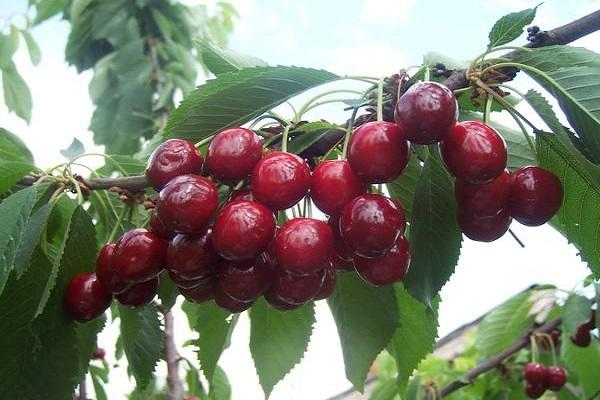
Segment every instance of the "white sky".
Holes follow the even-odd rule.
[[[238,0],[232,1],[242,15],[231,41],[233,49],[258,56],[273,64],[313,66],[344,74],[379,75],[392,73],[402,67],[419,63],[424,52],[437,51],[462,59],[472,58],[485,47],[488,30],[496,19],[509,12],[535,5],[539,1],[503,0],[440,2],[409,0],[354,0],[341,2],[301,1]],[[512,228],[527,246],[523,250],[507,235],[491,245],[465,241],[455,274],[443,289],[440,310],[440,335],[444,335],[461,325],[476,318],[515,293],[537,283],[550,283],[570,290],[588,274],[585,266],[576,255],[576,249],[550,227],[527,228],[514,223]],[[49,167],[64,161],[58,150],[68,147],[74,136],[82,141],[89,152],[95,148],[87,130],[93,109],[86,90],[92,73],[78,74],[64,63],[64,50],[68,25],[55,19],[33,30],[44,55],[39,67],[31,67],[23,43],[16,57],[18,68],[30,86],[34,100],[33,119],[29,126],[13,115],[0,102],[0,125],[20,135],[32,150],[40,167]],[[305,359],[274,390],[271,399],[325,399],[350,387],[344,376],[343,363],[335,326],[326,304],[320,301],[317,305],[317,322]],[[220,362],[233,384],[233,399],[253,400],[263,398],[248,349],[248,318],[243,315],[234,334],[231,348],[226,351]],[[600,1],[569,1],[549,0],[541,6],[536,23],[545,29],[557,26],[600,7]],[[122,366],[112,372],[108,398],[119,400],[131,387]],[[111,326],[100,336],[99,343],[108,350],[108,359],[114,361],[113,350],[116,326]],[[339,121],[345,120],[339,106],[329,106],[312,113],[308,117],[326,117]],[[191,337],[183,313],[176,314],[178,343],[182,343]],[[0,1],[0,16],[15,10],[26,10],[26,0]],[[575,44],[600,52],[600,35],[594,34]],[[529,81],[519,78],[514,85],[526,89]],[[181,350],[191,360],[195,355],[187,349]],[[467,19],[466,14],[479,16]],[[158,373],[165,374],[162,365]]]

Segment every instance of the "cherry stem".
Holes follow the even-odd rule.
[[[346,159],[348,147],[350,137],[352,133],[355,118],[359,109],[359,107],[355,107],[348,122],[346,132],[344,139],[344,143],[342,153],[342,158]]]
[[[485,108],[483,116],[483,122],[487,124],[489,121],[491,110],[491,109],[493,102],[493,97],[488,94],[486,97],[486,101]]]
[[[377,93],[377,121],[379,122],[383,121],[383,90],[384,76],[379,79]]]
[[[69,176],[68,179],[70,181],[74,188],[77,194],[78,202],[79,205],[82,205],[85,201],[79,184],[80,183],[71,176]]]
[[[253,121],[249,127],[252,130],[256,125],[259,122],[266,119],[272,119],[278,122],[279,124],[284,125],[288,124],[289,122],[282,119],[277,116],[273,115],[265,114],[258,117]]]
[[[430,81],[431,70],[430,70],[429,66],[426,66],[424,70],[424,76],[423,80],[426,81]]]
[[[530,335],[530,346],[531,350],[532,360],[533,363],[537,363],[537,362],[539,358],[539,354],[535,335]]]
[[[525,246],[524,244],[514,232],[512,229],[508,229],[509,233],[518,244],[523,248],[525,248]]]
[[[286,125],[282,134],[282,146],[281,148],[283,152],[286,152],[287,151],[288,139],[289,130],[290,130],[292,124],[287,124],[289,125]]]
[[[217,135],[215,134],[211,135],[209,135],[209,136],[203,139],[196,143],[195,144],[194,146],[198,149],[200,148],[207,143],[208,143]]]
[[[118,231],[119,227],[121,227],[122,223],[123,220],[128,209],[125,205],[119,214],[114,226],[107,240],[108,243],[112,243],[114,240]]]
[[[343,93],[349,93],[363,95],[363,92],[355,90],[347,89],[335,89],[333,90],[325,91],[311,98],[305,103],[301,106],[299,110],[296,112],[293,120],[296,122],[299,122],[304,114],[311,109],[315,107],[311,106],[318,100],[324,97],[332,94]]]
[[[554,365],[558,365],[557,358],[557,352],[556,347],[554,344],[554,340],[553,340],[551,335],[547,333],[543,332],[539,334],[548,342],[548,343],[552,353],[553,361]]]

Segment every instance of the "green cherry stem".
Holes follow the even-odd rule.
[[[486,101],[485,108],[483,116],[483,122],[487,124],[489,121],[491,111],[492,103],[493,105],[493,100],[494,98],[490,95],[488,94],[486,97]]]
[[[335,89],[320,93],[311,98],[303,104],[295,114],[294,119],[295,122],[299,122],[303,115],[312,108],[311,106],[318,100],[326,96],[333,94],[344,93],[357,94],[362,96],[363,92],[355,90],[347,89]]]
[[[384,76],[379,79],[377,91],[377,121],[381,122],[382,120],[383,122],[383,90]]]
[[[530,344],[532,356],[532,362],[536,364],[539,358],[539,353],[537,345],[536,337],[534,335],[530,335]]]
[[[251,131],[256,125],[259,122],[266,119],[271,119],[277,121],[279,124],[284,125],[288,124],[289,122],[279,117],[274,115],[265,114],[258,117],[253,121],[249,127]]]
[[[346,129],[346,133],[344,139],[344,143],[342,153],[342,158],[346,159],[348,147],[350,137],[353,129],[354,121],[356,117],[359,107],[355,107],[353,110],[351,117],[349,121]]]
[[[424,76],[423,80],[426,81],[430,81],[431,75],[431,71],[429,67],[430,66],[426,66],[424,72]]]
[[[202,147],[204,145],[208,143],[213,139],[216,134],[212,134],[196,143],[195,144],[194,146],[198,149]]]
[[[115,238],[119,228],[122,224],[122,222],[127,212],[129,207],[124,206],[119,214],[116,222],[108,238],[107,242],[109,243],[113,242]]]
[[[287,124],[289,125],[286,125],[282,134],[282,146],[281,148],[283,152],[286,152],[287,150],[288,138],[289,131],[291,127],[292,124]]]

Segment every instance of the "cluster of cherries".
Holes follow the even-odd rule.
[[[559,366],[549,366],[547,367],[540,363],[531,362],[525,365],[523,373],[525,381],[525,392],[528,397],[536,399],[542,396],[546,390],[560,391],[567,381],[567,374],[565,369]]]

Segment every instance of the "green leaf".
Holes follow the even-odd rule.
[[[488,36],[489,40],[488,49],[489,49],[509,43],[521,36],[525,27],[533,21],[538,5],[536,7],[508,14],[500,18],[493,26]]]
[[[327,300],[335,321],[340,339],[344,360],[346,376],[356,389],[362,392],[368,371],[377,355],[381,352],[390,341],[399,324],[398,308],[393,287],[371,287],[354,274],[338,274],[334,293]]]
[[[426,161],[416,187],[410,229],[410,243],[411,263],[409,271],[404,281],[407,289],[412,296],[430,307],[433,299],[452,274],[457,263],[461,247],[462,235],[456,219],[456,206],[453,183],[448,173],[439,160],[432,155]]]
[[[60,149],[60,154],[62,155],[69,160],[72,160],[85,152],[85,149],[82,143],[77,138],[73,138],[73,140],[69,146],[65,149]]]
[[[101,380],[99,376],[95,374],[90,374],[91,376],[92,381],[96,398],[96,400],[107,400],[107,396],[105,391]]]
[[[143,390],[152,382],[154,370],[157,363],[161,356],[163,340],[163,335],[157,309],[151,304],[138,309],[134,309],[124,306],[119,306],[119,313],[121,320],[121,335],[124,351],[131,371],[136,380],[138,387]]]
[[[373,391],[368,400],[394,400],[398,394],[398,388],[394,380],[388,380],[384,381],[379,381],[377,387]]]
[[[10,66],[12,63],[12,57],[16,49],[14,41],[8,36],[4,34],[0,33],[0,70]]]
[[[0,128],[0,160],[11,161],[20,161],[32,164],[34,163],[33,155],[22,140],[15,134],[3,128]]]
[[[40,241],[42,235],[46,228],[49,217],[52,210],[53,204],[44,204],[30,215],[24,230],[14,261],[14,270],[16,273],[18,278],[26,271],[29,266],[36,247]]]
[[[412,215],[412,210],[415,192],[417,184],[422,168],[419,159],[413,154],[409,161],[408,165],[400,176],[390,183],[386,184],[389,193],[391,197],[399,200],[405,211],[408,219],[410,219]]]
[[[563,330],[571,337],[575,335],[579,327],[580,326],[588,322],[590,319],[591,308],[592,304],[590,300],[584,296],[573,294],[566,301],[564,305],[562,314],[563,326]]]
[[[144,173],[146,167],[146,163],[139,159],[132,156],[126,155],[113,154],[106,158],[106,165],[98,169],[98,173],[101,175],[107,175],[114,171],[118,172],[125,176],[132,175],[140,175]]]
[[[268,305],[264,299],[260,298],[249,310],[249,315],[251,324],[250,331],[250,349],[260,384],[267,398],[271,393],[274,387],[296,364],[300,362],[307,348],[315,321],[314,306],[312,302],[292,311],[283,312],[275,309]]]
[[[438,322],[437,319],[437,303],[434,310],[430,309],[410,296],[402,284],[396,284],[394,287],[400,319],[400,325],[395,332],[389,345],[389,350],[396,362],[398,373],[397,381],[401,394],[405,393],[409,379],[415,369],[423,358],[432,351],[437,335]]]
[[[295,139],[288,143],[288,151],[295,154],[299,154],[321,139],[325,135],[332,131],[343,131],[339,126],[323,121],[315,121],[302,125],[288,134]]]
[[[164,133],[164,137],[174,137],[183,138],[193,141],[198,141],[227,127],[240,125],[256,117],[287,100],[311,88],[338,79],[336,75],[326,71],[307,68],[278,66],[272,67],[249,68],[234,72],[225,73],[199,87],[188,95],[181,104],[170,116]]]
[[[159,286],[157,294],[160,300],[161,306],[168,310],[172,308],[176,302],[179,292],[177,288],[171,279],[169,279],[167,271],[163,271],[162,275],[160,278]]]
[[[27,224],[36,196],[36,187],[30,187],[14,194],[0,203],[0,234],[0,294],[2,293],[5,284],[13,267],[18,248],[23,239]]]
[[[229,382],[228,378],[224,370],[216,365],[216,367],[213,378],[210,382],[209,400],[231,400],[231,386]]]
[[[77,342],[79,365],[79,376],[84,376],[88,371],[91,355],[98,347],[97,344],[97,336],[103,329],[106,323],[106,318],[103,314],[102,316],[92,321],[82,324],[77,324],[75,328],[76,338],[77,336]]]
[[[0,159],[0,195],[6,192],[14,186],[21,178],[34,169],[32,165],[26,162],[18,161],[7,161]]]
[[[65,10],[65,9],[69,3],[68,0],[40,0],[36,2],[36,8],[37,12],[33,22],[34,26],[40,23]]]
[[[228,72],[234,72],[244,68],[261,67],[265,67],[269,65],[266,62],[258,58],[235,52],[231,50],[219,48],[207,39],[201,39],[196,41],[195,41],[201,60],[211,73],[217,75]]]
[[[579,386],[583,389],[585,395],[580,398],[590,399],[597,395],[600,390],[600,381],[598,378],[598,372],[600,369],[600,342],[597,340],[593,340],[589,347],[583,348],[575,346],[571,341],[566,332],[563,332],[562,339],[561,359],[565,364],[567,368],[569,376],[569,382],[576,378]]]
[[[35,40],[31,34],[28,30],[22,29],[20,32],[24,39],[26,43],[32,64],[36,66],[40,63],[41,59],[41,52]]]
[[[32,100],[30,90],[26,83],[18,72],[13,62],[12,61],[2,68],[2,81],[4,92],[4,98],[7,108],[29,123],[31,119]]]

